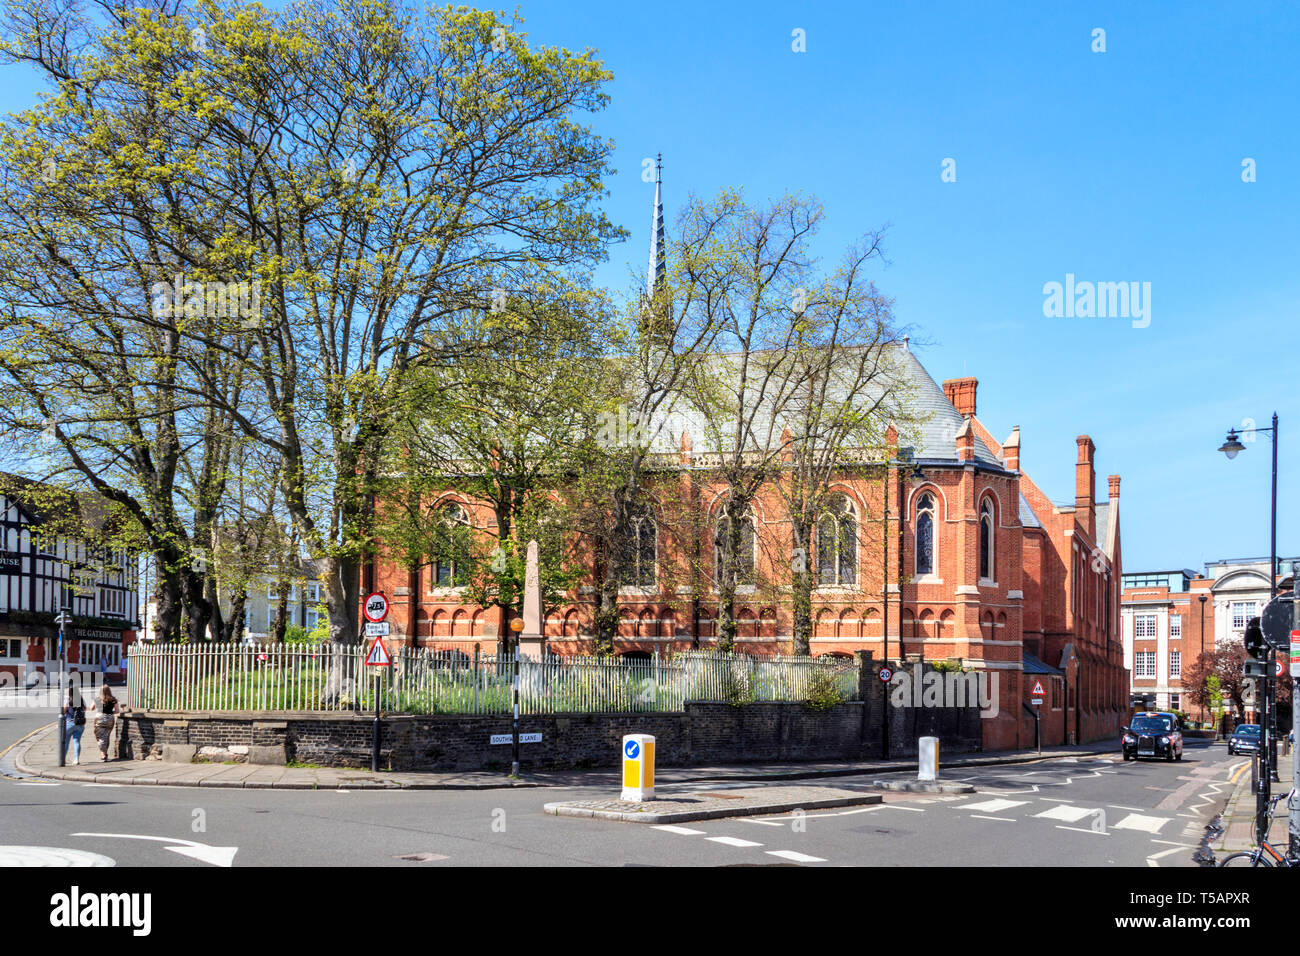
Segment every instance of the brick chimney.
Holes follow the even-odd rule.
[[[1009,437],[1003,443],[1004,466],[1010,471],[1018,471],[1020,467],[1020,436],[1019,427],[1017,424]]]
[[[688,466],[691,462],[693,447],[692,439],[689,432],[684,429],[680,443],[680,463]]]
[[[943,389],[950,403],[965,417],[971,417],[976,415],[976,393],[978,380],[972,377],[943,381]]]
[[[974,451],[974,431],[968,418],[956,435],[956,441],[957,457],[959,461],[973,461],[975,456]]]
[[[1080,435],[1076,440],[1078,448],[1078,456],[1076,466],[1076,519],[1091,539],[1095,541],[1096,530],[1095,513],[1095,479],[1094,462],[1095,446],[1088,435]]]
[[[1121,479],[1119,475],[1108,475],[1108,482],[1109,498],[1113,500],[1120,496],[1120,483]]]

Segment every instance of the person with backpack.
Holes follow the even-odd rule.
[[[74,755],[71,762],[74,766],[79,763],[81,748],[81,739],[85,729],[86,718],[85,713],[86,709],[80,695],[79,689],[70,686],[66,705],[62,708],[61,715],[65,723],[64,758],[66,763],[68,745],[72,743]]]
[[[102,687],[101,699],[99,703],[100,714],[96,717],[94,729],[101,755],[101,761],[107,761],[110,736],[115,722],[115,717],[119,702],[106,683]]]

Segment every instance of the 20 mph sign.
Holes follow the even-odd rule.
[[[364,615],[369,622],[378,623],[384,621],[389,609],[389,602],[383,593],[372,593],[366,597],[363,608]]]

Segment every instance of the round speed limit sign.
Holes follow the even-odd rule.
[[[387,598],[381,593],[371,593],[366,598],[363,605],[363,612],[366,619],[372,623],[379,623],[384,621],[389,609]]]
[[[878,676],[882,683],[889,683],[892,679],[893,673],[891,669],[887,667],[880,669]]]

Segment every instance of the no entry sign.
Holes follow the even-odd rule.
[[[388,600],[384,594],[376,592],[368,595],[365,600],[363,607],[363,613],[367,620],[373,623],[379,623],[385,620],[389,607]]]

